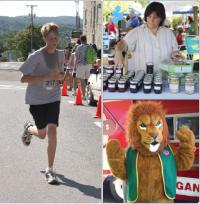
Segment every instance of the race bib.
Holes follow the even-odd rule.
[[[55,88],[53,87],[56,87],[59,83],[60,82],[56,80],[53,80],[49,81],[45,81],[44,84],[44,88],[47,90],[51,90]]]

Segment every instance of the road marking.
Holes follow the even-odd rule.
[[[96,122],[98,121],[94,122],[94,123],[97,127],[101,128],[102,124],[101,126],[101,122]]]
[[[25,90],[26,88],[26,86],[22,86],[12,85],[4,85],[0,84],[0,89],[5,90]]]
[[[67,101],[69,102],[67,103],[74,104],[74,101]]]

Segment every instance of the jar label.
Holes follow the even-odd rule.
[[[119,70],[120,69],[116,69],[116,73],[119,74],[121,74],[121,69]]]
[[[130,85],[130,88],[136,89],[136,85]]]
[[[144,89],[151,89],[151,86],[149,85],[144,85]]]
[[[125,85],[123,84],[118,84],[118,88],[125,88]]]
[[[178,91],[179,87],[179,85],[177,84],[169,84],[169,86],[170,90],[174,91]]]
[[[106,73],[111,74],[113,73],[113,70],[108,70],[107,68]]]
[[[154,86],[154,90],[161,90],[161,87],[159,86]]]
[[[111,88],[115,88],[115,84],[109,84],[108,87]]]
[[[192,85],[185,85],[185,91],[188,92],[192,92],[193,94],[194,90],[194,86]]]

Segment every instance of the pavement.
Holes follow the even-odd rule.
[[[3,73],[0,79],[0,93],[1,99],[0,108],[1,112],[0,121],[0,146],[1,152],[0,157],[1,171],[0,194],[0,203],[7,203],[64,203],[62,202],[75,203],[79,202],[86,203],[94,203],[101,202],[102,172],[102,150],[101,146],[102,142],[101,131],[101,120],[93,118],[96,111],[96,107],[90,107],[86,105],[80,106],[73,105],[74,97],[70,96],[66,97],[62,97],[60,119],[60,124],[58,130],[58,143],[55,163],[55,167],[60,184],[59,186],[48,185],[45,179],[44,172],[47,166],[47,157],[46,153],[47,139],[41,140],[37,138],[33,138],[30,146],[26,147],[21,143],[21,136],[23,129],[23,125],[26,120],[32,120],[28,105],[24,104],[25,91],[26,85],[20,83],[18,78],[20,73],[12,71],[12,76],[8,74],[10,70],[3,72],[0,68],[0,74]]]

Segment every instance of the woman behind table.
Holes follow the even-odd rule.
[[[180,55],[178,51],[178,45],[175,37],[173,33],[170,29],[163,26],[166,16],[165,9],[162,3],[156,2],[151,2],[147,7],[144,14],[144,19],[146,23],[128,32],[126,36],[121,40],[117,44],[115,50],[115,66],[123,64],[123,60],[122,51],[126,51],[128,50],[133,51],[133,65],[130,69],[137,70],[146,70],[146,64],[151,62],[154,66],[154,70],[159,70],[159,65],[162,61],[170,59]]]

